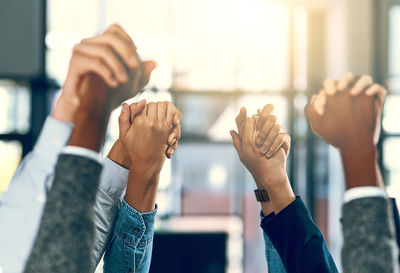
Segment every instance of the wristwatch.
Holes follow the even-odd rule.
[[[260,202],[266,202],[270,201],[270,199],[268,193],[265,189],[260,190],[256,189],[255,191],[254,189],[255,196],[257,201]]]

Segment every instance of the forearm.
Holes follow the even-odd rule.
[[[86,94],[83,96],[75,117],[75,127],[70,140],[69,145],[74,146],[78,146],[95,151],[100,151],[101,148],[104,141],[106,131],[109,118],[112,109],[109,108],[107,102],[109,98],[106,85],[97,77],[92,75],[87,77],[82,82],[81,92]]]
[[[51,116],[60,121],[65,122],[73,122],[75,117],[76,111],[78,110],[80,103],[80,98],[73,94],[64,95],[66,94],[61,94],[61,95],[57,100],[54,105],[54,107],[52,111]]]
[[[275,211],[273,205],[271,201],[267,201],[269,202],[260,202],[262,212],[265,217]],[[264,186],[262,185],[262,181],[258,179],[255,177],[253,177],[256,185],[256,188],[259,190],[265,190]]]
[[[159,179],[159,173],[152,175],[142,174],[131,171],[129,175],[128,185],[126,191],[125,200],[129,205],[137,210],[142,213],[145,212],[153,211],[155,207],[155,203],[157,190]]]
[[[346,188],[349,189],[356,187],[366,186],[370,186],[383,187],[382,181],[379,168],[377,162],[377,148],[372,145],[367,145],[360,147],[355,145],[340,149],[340,152],[345,175],[346,179]]]
[[[288,178],[286,173],[282,172],[282,174],[276,177],[273,181],[266,179],[262,179],[261,182],[263,186],[268,192],[271,201],[270,204],[266,204],[262,205],[262,209],[265,216],[271,213],[271,207],[276,214],[277,214],[283,209],[295,200],[295,196],[292,189]]]

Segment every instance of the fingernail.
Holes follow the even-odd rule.
[[[267,157],[271,157],[272,156],[272,152],[270,150],[267,154]]]
[[[112,78],[111,82],[114,87],[117,87],[119,84],[117,80],[113,79]]]
[[[267,147],[263,146],[260,148],[261,153],[263,153],[263,154],[267,152]]]
[[[125,109],[126,105],[125,107],[126,103],[123,103],[121,108],[121,112],[124,113],[125,111]]]

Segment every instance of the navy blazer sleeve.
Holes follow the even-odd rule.
[[[338,272],[335,264],[326,245],[325,241],[320,231],[313,221],[309,212],[301,198],[297,197],[294,201],[275,216],[264,218],[261,224],[262,229],[267,234],[277,250],[288,273]]]

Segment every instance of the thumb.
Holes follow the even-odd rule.
[[[134,109],[133,110],[131,113],[131,117],[133,122],[133,118],[137,115],[141,113],[145,108],[146,104],[146,100],[144,99],[143,99],[137,103],[135,103],[135,107],[130,107]]]
[[[152,71],[155,69],[157,65],[155,61],[149,60],[151,61],[144,61],[143,64],[143,75],[141,83],[141,86],[142,88],[146,86],[148,83],[149,82]]]
[[[127,103],[123,103],[120,115],[118,119],[119,123],[119,132],[120,138],[126,135],[130,127],[130,108]]]
[[[322,120],[322,116],[318,111],[315,106],[315,104],[316,96],[314,95],[311,100],[309,104],[305,107],[305,113],[309,123],[310,127],[314,130],[318,130],[320,124]]]
[[[232,130],[230,132],[232,138],[233,144],[239,156],[240,158],[241,156],[241,141],[240,137],[236,131]]]

